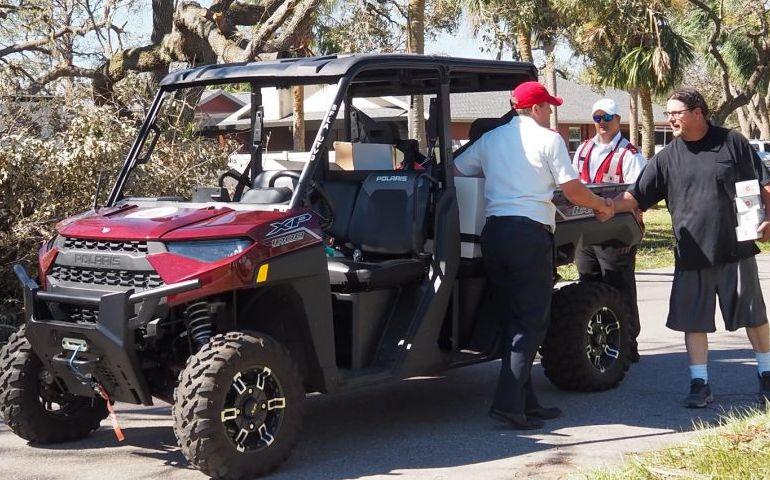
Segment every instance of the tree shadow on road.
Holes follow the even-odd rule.
[[[521,432],[505,429],[486,417],[497,375],[498,364],[481,365],[451,372],[444,378],[411,380],[358,393],[310,398],[303,441],[290,461],[271,478],[306,478],[329,479],[353,478],[413,469],[451,468],[482,463],[540,452],[545,453],[549,463],[580,464],[568,447],[593,444],[600,450],[605,443],[626,439],[639,439],[692,430],[694,424],[718,422],[725,412],[754,406],[757,389],[755,367],[741,363],[753,361],[751,349],[712,350],[710,371],[717,401],[705,410],[683,409],[681,402],[689,386],[684,353],[645,355],[640,363],[632,366],[624,383],[618,389],[593,393],[564,392],[557,389],[545,379],[540,368],[535,366],[535,383],[544,404],[560,406],[565,412],[561,418],[548,422],[543,431]]]
[[[616,389],[604,392],[582,393],[560,391],[548,382],[539,366],[534,368],[534,381],[543,404],[560,406],[565,412],[561,418],[548,422],[542,431],[521,432],[507,429],[486,417],[500,363],[485,364],[452,371],[444,377],[413,379],[336,395],[313,395],[308,398],[305,427],[298,445],[289,461],[271,475],[271,479],[307,479],[332,480],[380,475],[407,474],[410,470],[453,468],[453,474],[466,471],[470,477],[485,469],[477,465],[500,460],[547,477],[551,471],[555,477],[585,465],[585,447],[600,453],[620,441],[640,441],[666,437],[675,432],[692,430],[695,423],[716,423],[725,412],[753,405],[757,389],[756,374],[751,350],[737,349],[711,351],[710,371],[716,402],[706,409],[690,410],[679,406],[689,384],[684,353],[643,354],[641,362],[632,366],[624,382]],[[166,426],[132,426],[125,430],[127,441],[120,445],[132,446],[129,454],[164,462],[168,466],[191,468],[177,448],[169,417]],[[106,421],[105,426],[89,438],[78,442],[41,448],[86,450],[118,446]],[[148,409],[126,406],[118,414],[133,418],[143,417],[155,424],[168,411],[167,407]]]

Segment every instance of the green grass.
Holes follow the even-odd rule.
[[[674,248],[675,242],[671,224],[671,219],[667,210],[664,205],[660,204],[645,212],[643,217],[645,226],[645,233],[637,254],[636,266],[637,270],[647,270],[664,267],[673,266],[674,262]]]
[[[573,475],[569,478],[591,480],[639,480],[683,478],[690,479],[770,479],[770,414],[756,411],[749,411],[738,414],[732,414],[724,418],[721,426],[717,428],[709,428],[703,425],[697,427],[695,437],[688,443],[633,456],[624,464],[614,469],[597,471],[586,474]]]

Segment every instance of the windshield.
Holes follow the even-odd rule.
[[[145,198],[181,201],[201,201],[194,193],[202,188],[223,188],[228,194],[215,199],[227,201],[253,187],[293,187],[297,183],[286,176],[273,184],[261,174],[266,171],[301,171],[308,160],[310,148],[336,90],[336,85],[308,85],[282,88],[262,87],[253,92],[249,83],[234,83],[215,86],[179,89],[164,95],[160,102],[155,119],[147,128],[133,166],[127,174],[120,198]],[[258,150],[259,164],[253,173],[247,172],[252,156]],[[332,143],[341,135],[342,129],[334,127],[328,138]]]

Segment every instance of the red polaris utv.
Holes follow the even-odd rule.
[[[174,430],[184,455],[201,471],[218,478],[241,478],[267,473],[287,458],[300,430],[306,392],[327,393],[499,359],[498,327],[490,306],[479,248],[479,233],[484,220],[483,179],[454,179],[451,123],[452,102],[467,95],[506,91],[518,83],[536,78],[536,68],[524,63],[403,55],[350,55],[209,66],[172,73],[165,78],[104,206],[60,222],[56,235],[39,250],[39,279],[31,279],[21,265],[14,266],[24,291],[25,323],[0,353],[0,411],[12,432],[35,444],[84,438],[107,416],[109,400],[152,406],[153,397],[172,404]],[[153,158],[153,146],[163,131],[159,119],[184,89],[222,88],[233,83],[251,99],[239,114],[231,116],[231,129],[247,134],[248,162],[243,171],[228,171],[184,196],[137,197],[131,194],[132,179],[149,162],[173,162],[170,158]],[[606,285],[576,283],[555,293],[552,324],[541,353],[547,376],[565,389],[600,390],[617,386],[628,368],[627,305],[616,291]],[[275,99],[297,84],[329,100],[325,115],[305,121],[318,127],[312,145],[301,161],[277,160],[265,152],[266,131],[282,122]],[[636,245],[641,237],[639,225],[629,213],[602,224],[558,195],[557,264],[569,263],[578,244]],[[422,151],[403,135],[403,129],[376,99],[420,94],[429,100],[428,148]],[[614,186],[596,190],[610,195],[623,187]],[[487,129],[501,123],[487,118]]]

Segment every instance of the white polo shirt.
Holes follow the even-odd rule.
[[[579,178],[570,160],[564,140],[558,133],[542,127],[528,116],[516,116],[509,122],[486,133],[455,159],[455,166],[460,173],[466,176],[485,176],[486,216],[524,216],[555,228],[555,207],[552,202],[553,194],[559,185]]]
[[[583,167],[579,159],[580,154],[584,155],[588,152],[582,150],[590,149],[589,168],[589,173],[590,179],[595,179],[598,170],[608,155],[612,152],[616,152],[626,144],[618,146],[622,139],[621,133],[619,131],[613,138],[609,144],[602,144],[597,133],[588,144],[581,145],[575,153],[573,160],[573,166],[579,171]],[[634,153],[628,151],[623,158],[622,169],[624,183],[634,183],[647,163],[646,158],[640,152]],[[608,172],[612,174],[615,172]]]

